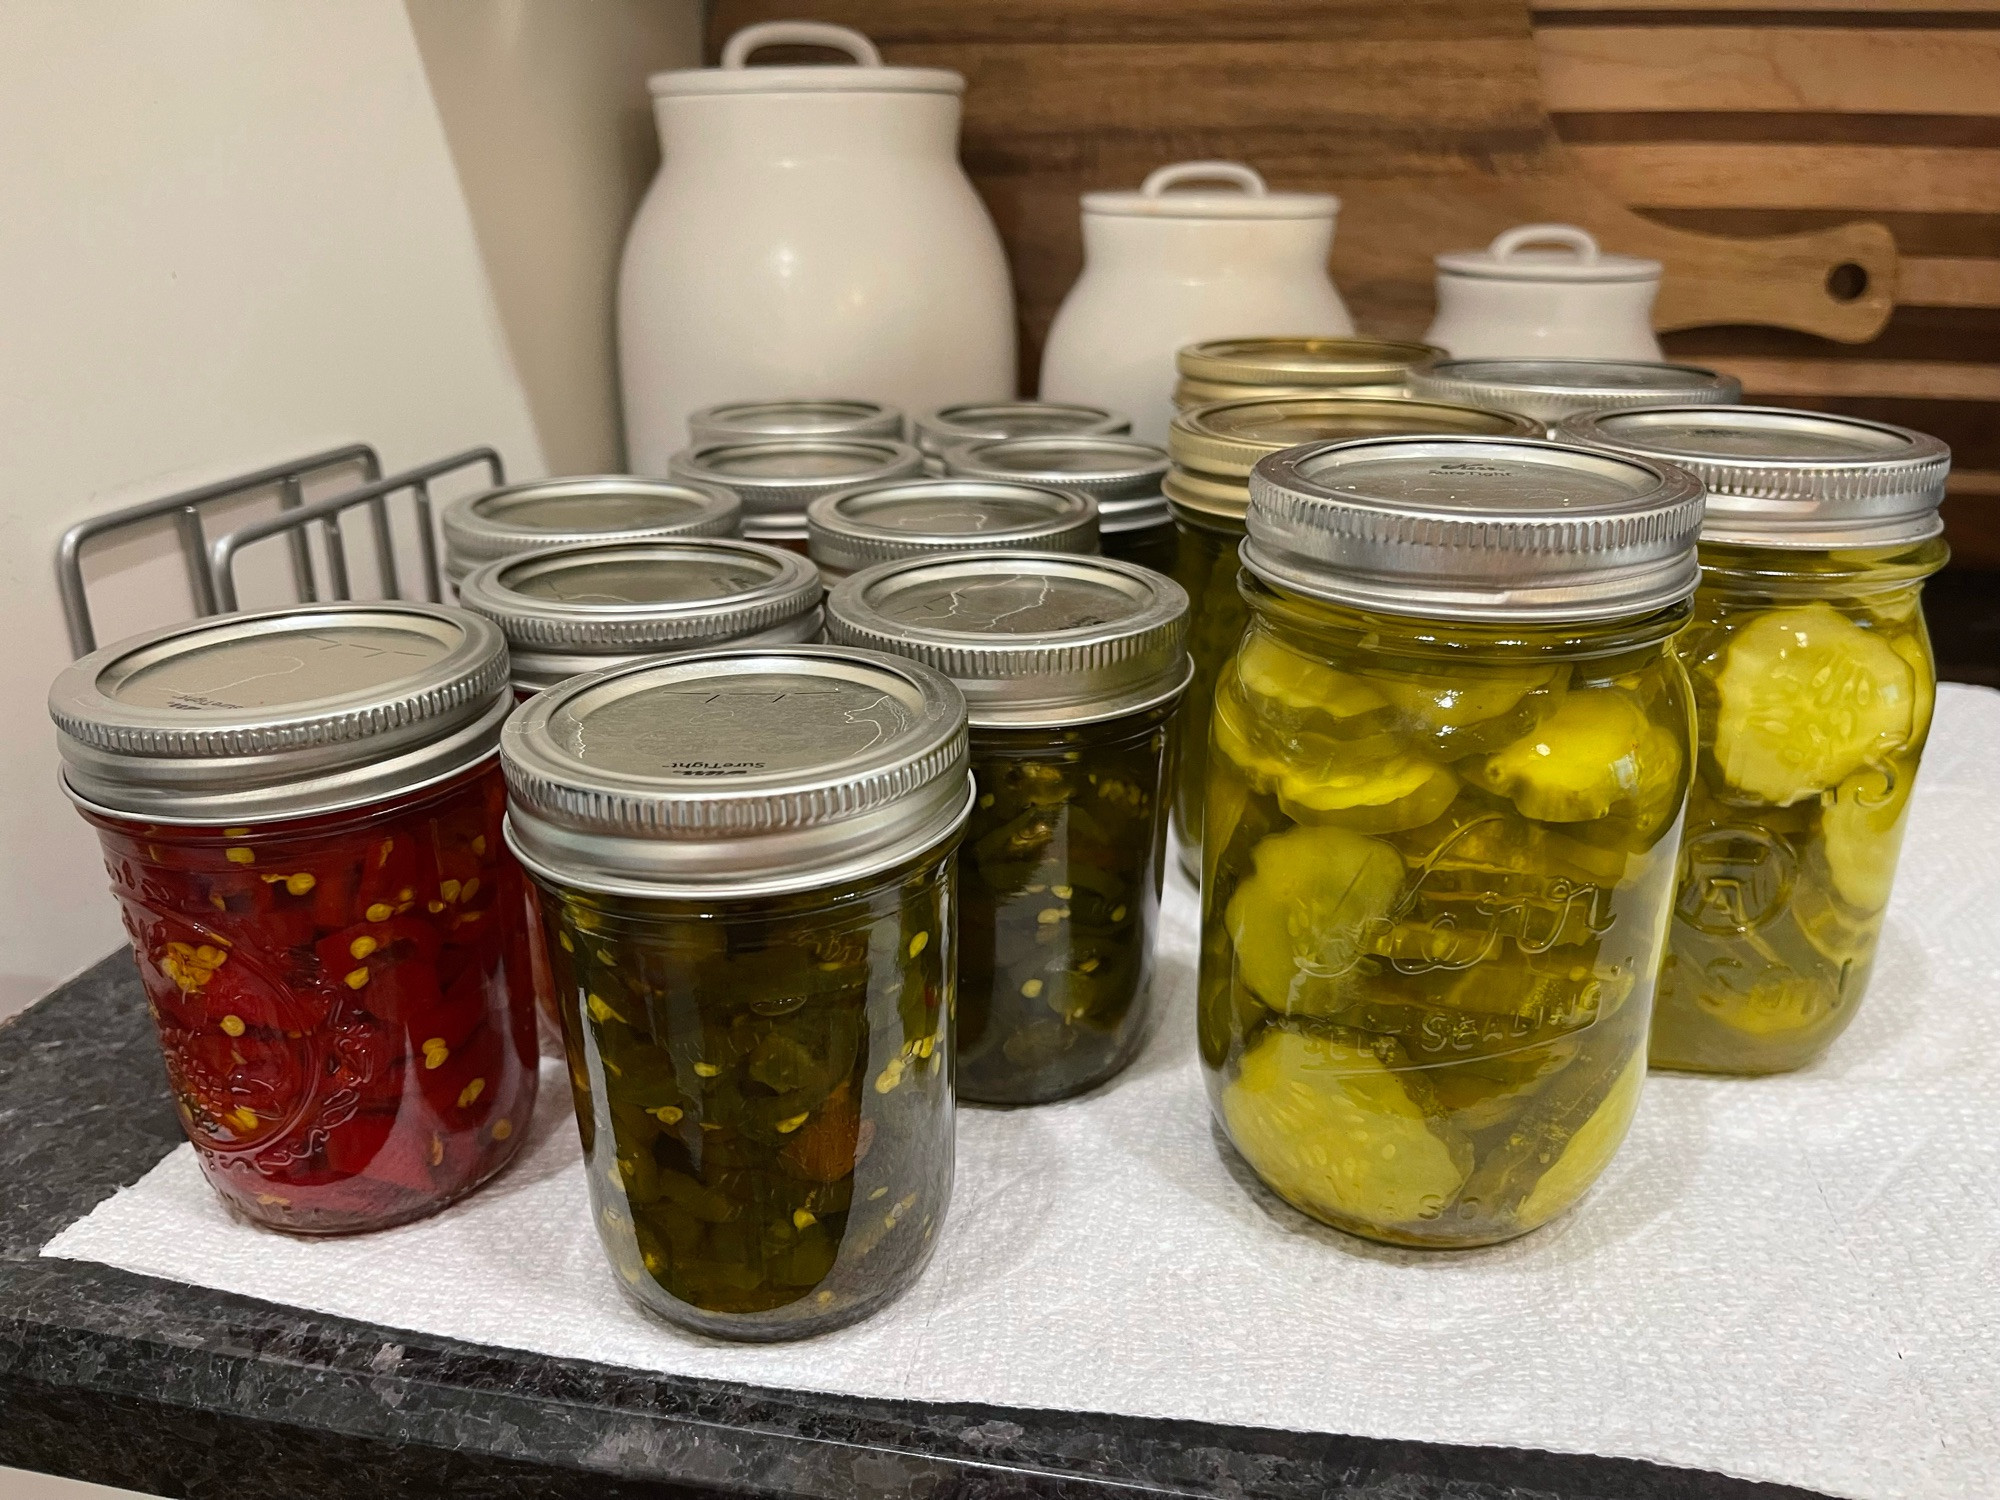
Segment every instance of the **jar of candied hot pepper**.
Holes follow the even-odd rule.
[[[977,796],[960,861],[962,895],[957,1077],[961,1098],[992,1104],[1031,1104],[1069,1097],[1114,1077],[1136,1054],[1148,1031],[1167,813],[1167,727],[1191,671],[1184,650],[1187,598],[1174,582],[1138,564],[1055,554],[964,554],[876,565],[837,584],[826,604],[830,639],[908,655],[949,674],[968,698]]]
[[[430,1214],[499,1172],[522,1143],[537,1087],[536,1027],[520,875],[502,840],[504,793],[495,747],[511,702],[505,645],[491,623],[454,608],[347,602],[210,618],[154,631],[96,651],[61,674],[50,693],[68,793],[97,831],[158,1030],[174,1099],[205,1176],[231,1210],[261,1225],[310,1235],[378,1229]]]
[[[482,564],[541,550],[591,543],[599,544],[678,537],[734,536],[740,530],[742,505],[733,492],[720,485],[652,479],[626,475],[585,475],[533,481],[470,495],[447,506],[439,519],[445,547],[444,572],[455,585]]]
[[[1046,484],[929,477],[889,481],[845,490],[816,499],[807,510],[808,552],[829,584],[877,562],[954,551],[1026,550],[1095,553],[1099,546],[1098,507],[1088,495]]]
[[[1390,438],[1293,449],[1261,460],[1254,473],[1243,566],[1252,619],[1216,690],[1206,810],[1198,1039],[1214,1113],[1237,1150],[1270,1188],[1308,1214],[1361,1236],[1416,1247],[1499,1242],[1542,1224],[1580,1198],[1620,1145],[1637,1102],[1693,748],[1688,682],[1671,645],[1695,585],[1701,486],[1674,467],[1522,439]]]
[[[641,657],[724,643],[791,643],[818,638],[823,587],[813,565],[783,548],[732,538],[690,538],[554,549],[484,565],[460,582],[460,604],[497,624],[507,638],[516,695],[524,699],[566,678]]]
[[[1752,1075],[1794,1069],[1816,1058],[1850,1023],[1868,983],[1935,695],[1935,670],[1920,601],[1921,582],[1947,561],[1939,514],[1950,458],[1944,443],[1908,429],[1829,414],[1750,407],[1663,407],[1580,416],[1563,425],[1579,441],[1682,465],[1703,479],[1710,496],[1701,538],[1702,586],[1678,648],[1696,689],[1701,745],[1681,854],[1679,890],[1650,1046],[1656,1066]]]
[[[623,1287],[641,1307],[679,1325],[728,1339],[773,1340],[814,1334],[864,1317],[902,1292],[928,1261],[946,1210],[954,1171],[951,1060],[955,932],[953,855],[970,805],[963,698],[946,678],[915,663],[822,645],[709,648],[574,678],[526,703],[505,728],[510,837],[539,891],[597,1231]]]
[[[1196,669],[1179,716],[1174,821],[1182,867],[1191,878],[1199,878],[1202,798],[1205,783],[1208,724],[1217,677],[1236,647],[1248,613],[1239,585],[1238,549],[1245,531],[1250,471],[1263,456],[1305,443],[1393,435],[1456,434],[1539,437],[1544,429],[1526,416],[1471,406],[1400,398],[1331,394],[1231,400],[1181,411],[1169,426],[1168,451],[1173,464],[1163,485],[1179,533],[1175,576],[1191,598],[1189,650]]]
[[[1175,547],[1174,528],[1160,484],[1168,466],[1167,455],[1158,448],[1122,435],[1073,432],[968,443],[949,448],[942,456],[948,475],[985,481],[1022,482],[1053,486],[1088,495],[1099,508],[1099,546],[1103,555],[1172,573]]]

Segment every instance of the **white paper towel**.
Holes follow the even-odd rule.
[[[1386,1437],[1630,1456],[1877,1500],[1994,1495],[2000,1488],[2000,999],[2000,693],[1943,687],[1872,991],[1849,1033],[1814,1068],[1766,1081],[1652,1077],[1629,1143],[1580,1209],[1525,1239],[1481,1252],[1425,1253],[1381,1249],[1319,1227],[1275,1200],[1217,1148],[1192,1051],[1194,898],[1176,884],[1164,913],[1164,1024],[1133,1069],[1093,1097],[1032,1110],[961,1112],[958,1189],[934,1264],[908,1296],[869,1323],[798,1345],[736,1348],[687,1336],[646,1319],[617,1292],[592,1230],[565,1090],[551,1071],[532,1140],[512,1170],[467,1203],[424,1223],[354,1240],[299,1241],[245,1227],[221,1211],[185,1147],[52,1241],[43,1251],[399,1328],[642,1369],[878,1397],[1075,1409]]]

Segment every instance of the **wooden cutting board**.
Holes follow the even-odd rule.
[[[1024,388],[1031,390],[1048,322],[1081,266],[1077,195],[1088,189],[1135,186],[1157,165],[1196,158],[1242,159],[1277,187],[1331,191],[1343,198],[1331,269],[1363,330],[1388,335],[1418,335],[1430,320],[1434,253],[1482,246],[1504,228],[1530,221],[1564,221],[1590,228],[1607,250],[1659,258],[1667,267],[1655,321],[1664,330],[1725,323],[1783,327],[1849,343],[1879,332],[1893,305],[1897,254],[1889,231],[1869,222],[1774,238],[1730,238],[1675,230],[1639,217],[1586,178],[1557,136],[1541,98],[1527,0],[1077,0],[1073,0],[718,0],[708,21],[711,57],[730,32],[752,21],[808,15],[866,31],[892,63],[953,68],[968,78],[962,157],[994,215],[1013,261],[1022,326]]]

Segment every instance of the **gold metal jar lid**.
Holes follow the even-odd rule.
[[[1177,371],[1184,381],[1233,383],[1255,387],[1321,388],[1372,385],[1401,386],[1410,370],[1445,356],[1443,350],[1423,343],[1353,337],[1265,336],[1206,341],[1183,347],[1176,356]]]
[[[1292,396],[1311,396],[1324,394],[1331,390],[1347,395],[1399,398],[1412,395],[1411,385],[1406,381],[1338,387],[1323,387],[1255,384],[1235,382],[1194,380],[1183,378],[1177,381],[1172,393],[1172,401],[1177,410],[1230,401]]]

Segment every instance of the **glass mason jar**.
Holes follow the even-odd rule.
[[[1169,428],[1169,453],[1173,464],[1164,485],[1180,536],[1175,575],[1191,599],[1189,646],[1195,671],[1178,720],[1174,820],[1182,867],[1191,878],[1199,878],[1203,795],[1206,777],[1208,725],[1217,677],[1235,649],[1248,615],[1239,585],[1238,547],[1244,535],[1251,470],[1263,456],[1304,443],[1381,436],[1444,434],[1539,437],[1541,424],[1508,412],[1402,398],[1332,394],[1235,400],[1181,411]]]
[[[907,429],[903,412],[892,405],[857,399],[789,399],[721,403],[692,412],[686,421],[693,446],[799,437],[846,437],[904,439]]]
[[[799,436],[694,445],[673,455],[668,466],[677,479],[723,487],[737,495],[743,508],[742,535],[804,554],[807,547],[805,511],[820,496],[859,485],[915,476],[923,472],[922,456],[910,445],[889,437],[815,437]]]
[[[943,456],[948,475],[991,481],[1013,481],[1053,486],[1085,494],[1098,505],[1100,549],[1105,556],[1172,574],[1176,538],[1161,483],[1168,466],[1167,454],[1157,447],[1119,435],[1071,433],[1013,438],[955,446]]]
[[[823,589],[816,568],[793,552],[736,538],[693,538],[559,548],[483,565],[460,582],[461,606],[494,622],[507,638],[515,695],[524,700],[568,677],[663,653],[729,643],[786,644],[819,638]]]
[[[861,1319],[902,1292],[926,1265],[949,1202],[953,1168],[954,853],[970,804],[963,699],[946,679],[917,664],[824,645],[712,648],[574,678],[522,706],[505,728],[509,839],[539,888],[596,1228],[621,1284],[640,1306],[680,1326],[739,1341],[802,1337]]]
[[[1095,554],[1098,550],[1098,507],[1088,495],[1046,484],[928,477],[881,482],[822,496],[807,509],[808,553],[829,584],[878,562],[958,551],[1028,550]]]
[[[1198,1041],[1213,1108],[1230,1141],[1271,1189],[1308,1214],[1354,1234],[1413,1247],[1500,1242],[1544,1223],[1581,1197],[1622,1142],[1643,1081],[1648,1020],[1673,892],[1675,851],[1693,754],[1689,687],[1670,640],[1687,618],[1702,490],[1672,467],[1520,439],[1380,439],[1293,449],[1258,464],[1243,556],[1253,619],[1217,690],[1206,812]]]
[[[1411,373],[1411,393],[1425,399],[1457,402],[1518,412],[1548,425],[1590,411],[1666,404],[1703,406],[1741,402],[1741,383],[1734,377],[1699,366],[1659,362],[1574,358],[1523,357],[1442,360]]]
[[[835,586],[827,605],[830,638],[908,655],[950,674],[968,697],[977,796],[960,861],[962,897],[957,1073],[960,1096],[984,1104],[1031,1104],[1072,1096],[1115,1076],[1135,1055],[1147,1036],[1167,817],[1166,727],[1187,681],[1185,594],[1169,580],[1137,564],[1052,554],[959,555],[874,566]]]
[[[1225,402],[1293,396],[1408,396],[1410,371],[1445,355],[1443,350],[1424,343],[1356,337],[1293,336],[1218,339],[1190,345],[1178,351],[1174,403],[1179,410]]]
[[[1068,434],[1119,435],[1130,433],[1130,417],[1089,405],[1031,400],[960,403],[944,407],[916,420],[914,438],[931,473],[943,474],[945,450],[969,443],[1011,438]]]
[[[1680,885],[1650,1050],[1656,1066],[1758,1075],[1796,1068],[1816,1058],[1851,1022],[1869,979],[1935,695],[1935,670],[1919,598],[1922,582],[1947,560],[1939,514],[1950,454],[1939,440],[1906,429],[1834,415],[1752,407],[1661,408],[1580,416],[1564,426],[1581,441],[1678,463],[1709,486],[1694,622],[1678,643],[1696,690],[1702,744],[1681,853]]]
[[[683,483],[620,475],[598,475],[539,480],[496,489],[452,502],[440,515],[446,577],[455,585],[483,564],[541,550],[590,543],[611,543],[680,537],[735,536],[740,528],[742,506],[730,490],[716,485]]]
[[[502,843],[504,791],[494,749],[510,699],[504,642],[490,623],[452,608],[381,603],[321,605],[205,619],[139,635],[82,658],[59,677],[50,695],[69,795],[97,830],[160,1039],[176,1106],[205,1176],[231,1210],[260,1225],[311,1235],[374,1230],[424,1216],[465,1195],[507,1164],[523,1140],[537,1090],[536,1034],[520,872]]]

